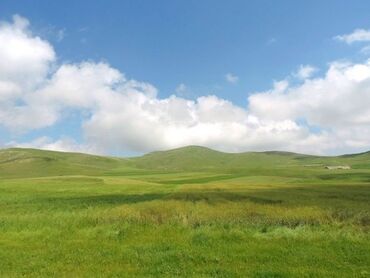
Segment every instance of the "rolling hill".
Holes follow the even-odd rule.
[[[76,153],[69,153],[32,149],[12,148],[0,150],[0,177],[30,177],[43,176],[66,175],[98,175],[123,163],[123,159]]]
[[[191,146],[172,150],[156,152],[133,158],[121,158],[17,148],[0,150],[0,277],[168,277],[364,277],[369,273],[370,227],[370,153],[330,157],[313,156],[284,152],[267,152],[225,153],[197,146]],[[325,165],[349,165],[351,169],[327,170]]]
[[[13,148],[0,150],[0,177],[27,177],[69,175],[89,175],[93,176],[116,172],[123,175],[133,172],[151,171],[199,171],[223,173],[253,171],[257,173],[294,169],[305,171],[315,168],[323,168],[327,165],[347,165],[354,169],[370,169],[370,152],[339,156],[315,156],[286,152],[279,152],[275,151],[263,152],[228,153],[216,151],[205,147],[195,146],[190,146],[166,151],[159,151],[132,158],[123,158],[109,157],[77,153],[59,152],[33,149]]]
[[[152,169],[193,170],[215,170],[220,171],[231,169],[235,170],[239,169],[262,168],[268,168],[275,167],[282,164],[287,165],[295,165],[299,159],[305,159],[311,156],[285,152],[257,152],[235,153],[228,153],[216,151],[208,148],[197,146],[189,146],[167,151],[155,152],[136,158],[132,159],[135,165],[140,168]]]

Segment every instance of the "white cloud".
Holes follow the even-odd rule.
[[[304,80],[311,77],[317,70],[316,68],[310,65],[301,65],[298,70],[298,71],[293,75],[299,79]]]
[[[185,93],[187,89],[186,85],[183,83],[180,84],[176,87],[175,92],[179,95],[181,95]]]
[[[262,121],[249,115],[247,109],[240,108],[225,100],[212,96],[201,97],[194,101],[187,100],[173,96],[166,99],[160,99],[149,96],[145,93],[137,94],[122,93],[119,98],[113,101],[105,107],[101,107],[84,126],[85,134],[89,142],[94,142],[101,148],[112,147],[111,151],[116,149],[120,150],[125,149],[140,151],[147,151],[172,148],[191,144],[208,146],[223,150],[236,151],[251,149],[265,149],[268,144],[278,147],[284,146],[289,137],[294,137],[298,141],[303,138],[306,131],[290,120],[276,121]],[[101,134],[109,134],[109,136],[101,136]]]
[[[0,123],[9,128],[27,127],[28,125],[36,127],[40,126],[40,121],[48,122],[50,120],[44,117],[45,111],[49,109],[45,107],[27,106],[23,105],[25,101],[46,79],[50,71],[51,65],[55,60],[55,54],[52,46],[47,42],[36,36],[32,35],[28,29],[29,24],[28,20],[20,16],[14,15],[12,23],[0,22]],[[38,113],[34,113],[36,109]]]
[[[216,96],[203,96],[191,101],[179,96],[159,98],[155,87],[147,83],[126,79],[124,74],[105,63],[86,62],[55,65],[55,53],[49,43],[31,34],[27,27],[28,21],[18,16],[14,18],[13,23],[1,23],[0,28],[0,58],[0,89],[0,125],[10,130],[21,132],[51,126],[58,122],[68,121],[68,116],[71,111],[81,114],[83,142],[79,143],[64,137],[54,140],[47,137],[41,137],[29,143],[11,143],[20,146],[30,146],[50,149],[95,152],[133,151],[140,152],[171,148],[194,144],[206,146],[226,151],[269,150],[282,150],[313,153],[333,153],[363,150],[370,147],[370,62],[354,64],[332,63],[324,76],[312,78],[313,66],[302,66],[297,74],[302,80],[300,85],[292,85],[286,80],[276,81],[270,90],[250,94],[248,107],[240,107]],[[4,39],[15,41],[13,49],[6,46]],[[180,84],[179,90],[187,89]]]
[[[352,64],[332,63],[324,77],[306,80],[302,85],[295,87],[290,87],[282,92],[269,91],[254,94],[249,99],[249,112],[262,119],[269,120],[273,119],[281,121],[287,119],[295,121],[304,118],[309,125],[316,126],[327,131],[332,141],[332,146],[328,148],[333,150],[338,149],[348,149],[360,147],[366,150],[370,145],[370,140],[365,138],[370,131],[370,110],[368,109],[370,102],[370,63],[366,62],[362,64]]]
[[[370,30],[361,29],[357,29],[352,32],[353,33],[342,35],[341,35],[334,37],[337,40],[342,41],[348,44],[351,44],[355,42],[366,42],[370,41]]]
[[[368,46],[363,47],[360,52],[363,54],[367,55],[370,54],[370,45],[366,45]]]
[[[232,84],[236,84],[239,80],[239,77],[231,73],[227,73],[225,76],[226,81]]]
[[[32,148],[57,151],[72,152],[95,153],[93,154],[102,153],[94,147],[86,146],[88,145],[80,144],[76,143],[73,139],[67,137],[63,137],[57,140],[53,140],[47,136],[43,136],[35,139],[29,142],[19,143],[15,141],[12,141],[6,144],[6,147]]]
[[[50,63],[55,60],[55,54],[53,48],[48,42],[43,40],[36,36],[33,36],[28,29],[29,24],[28,20],[17,15],[13,16],[13,23],[0,22],[0,82],[4,82],[11,83],[20,90],[32,89],[42,81],[44,80],[49,70]]]
[[[65,29],[61,29],[56,32],[56,37],[58,42],[62,41],[66,35],[66,31]]]

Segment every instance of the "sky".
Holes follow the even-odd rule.
[[[370,144],[370,1],[232,1],[183,1],[177,0],[147,1],[51,1],[41,0],[25,1],[3,0],[0,4],[0,148],[24,147],[128,156],[191,145],[200,145],[227,152],[279,150],[313,154],[332,155],[368,151]]]

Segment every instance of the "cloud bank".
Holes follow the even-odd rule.
[[[336,36],[335,39],[342,41],[348,44],[351,44],[355,42],[369,42],[370,40],[370,30],[361,29],[357,29],[352,32],[353,33],[342,35]]]
[[[248,98],[248,106],[240,107],[226,100],[213,95],[204,96],[192,100],[173,95],[167,98],[159,98],[155,87],[150,84],[126,78],[123,73],[103,62],[58,63],[53,47],[46,41],[32,34],[27,19],[15,15],[12,23],[0,23],[0,126],[12,134],[24,134],[67,122],[71,113],[79,113],[81,120],[82,142],[77,142],[67,134],[60,134],[60,138],[50,139],[47,134],[30,142],[9,142],[6,146],[24,146],[69,151],[82,151],[98,153],[145,152],[191,145],[200,145],[230,152],[274,150],[329,154],[368,150],[370,146],[370,61],[356,64],[333,62],[323,76],[312,78],[315,68],[311,66],[302,66],[296,75],[297,82],[289,83],[288,79],[275,82],[270,90],[252,93]]]

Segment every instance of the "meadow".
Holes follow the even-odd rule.
[[[180,149],[154,153],[130,159],[24,149],[0,150],[0,277],[370,277],[370,153],[333,157],[322,157],[280,152],[230,154],[199,147],[186,147]],[[325,166],[349,165],[351,169],[327,170]]]

